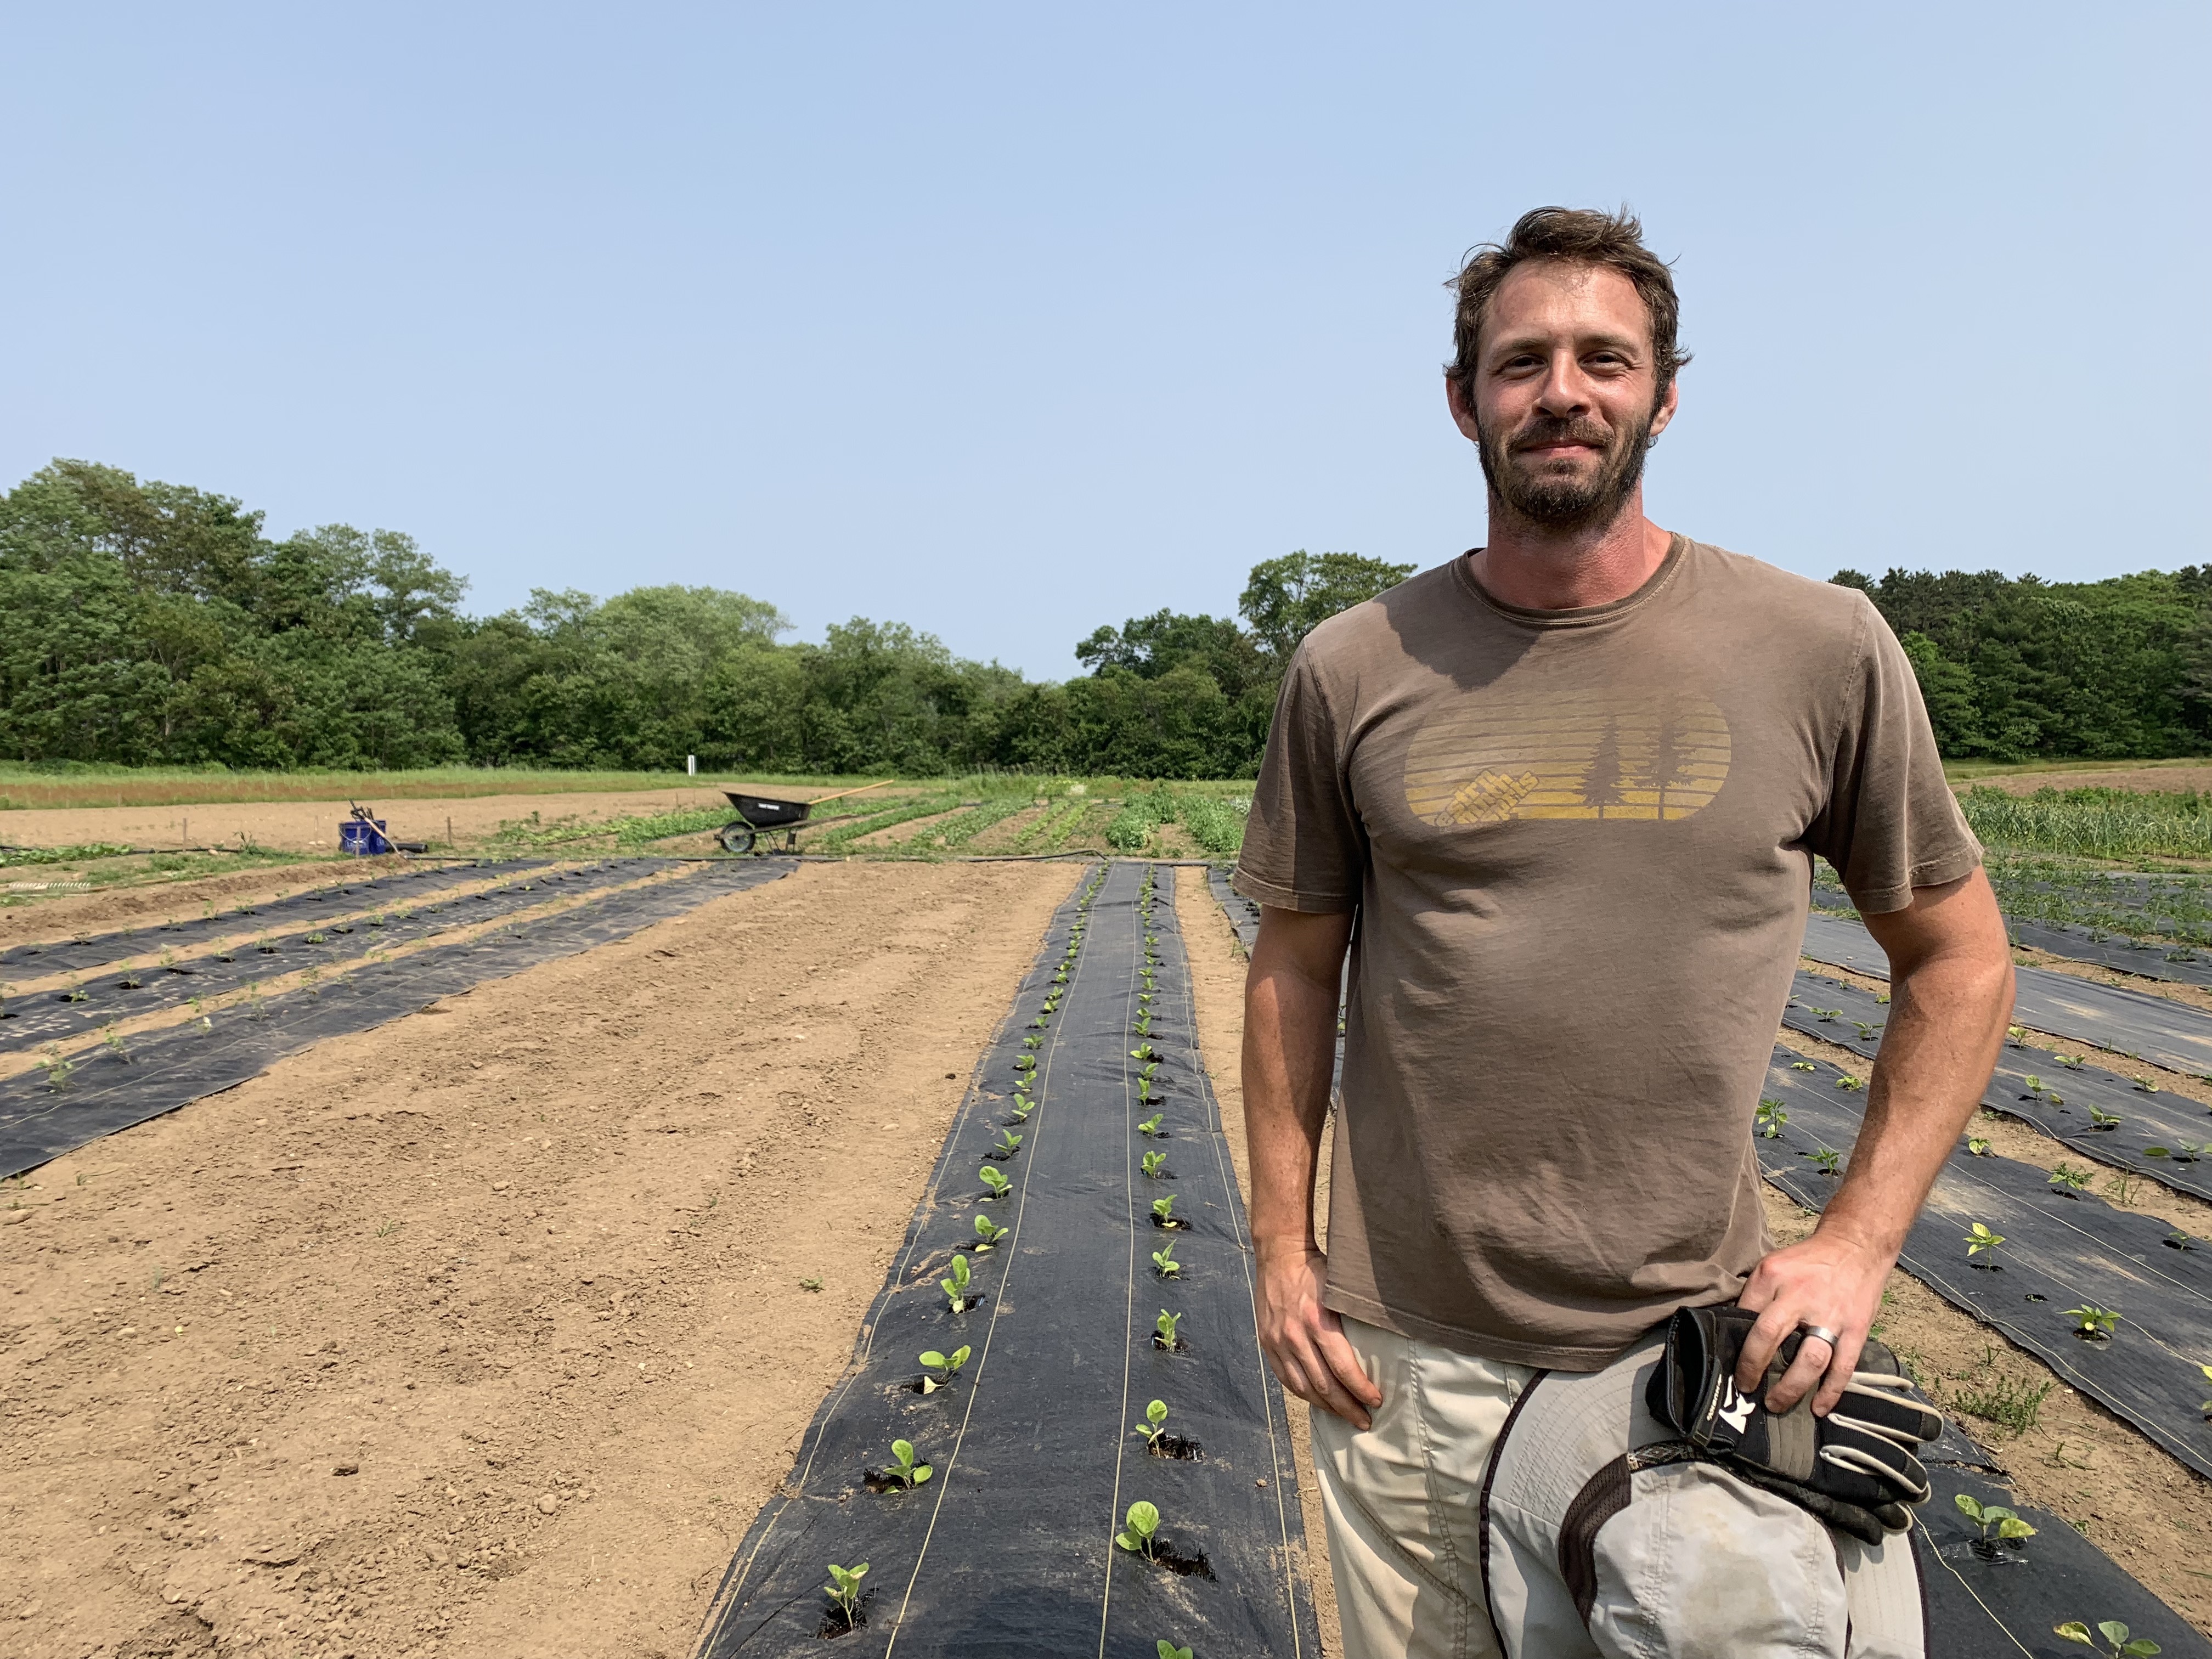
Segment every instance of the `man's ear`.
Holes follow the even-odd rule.
[[[1472,442],[1480,443],[1480,427],[1468,398],[1468,389],[1458,377],[1448,374],[1445,377],[1448,406],[1455,426]]]
[[[1670,380],[1653,417],[1649,432],[1650,438],[1656,439],[1670,423],[1679,406],[1680,382],[1679,376]]]

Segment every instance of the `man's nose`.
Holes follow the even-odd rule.
[[[1591,406],[1588,381],[1575,355],[1571,351],[1564,351],[1551,357],[1536,404],[1545,414],[1565,418],[1584,411]]]

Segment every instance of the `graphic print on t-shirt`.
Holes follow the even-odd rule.
[[[1718,793],[1730,769],[1731,738],[1727,719],[1707,696],[1690,691],[1607,690],[1516,696],[1477,692],[1442,707],[1425,721],[1407,749],[1405,775],[1407,806],[1418,818],[1438,826],[1475,826],[1521,819],[1679,820],[1692,816]]]

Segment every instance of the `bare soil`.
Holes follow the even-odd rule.
[[[1176,882],[1176,912],[1190,963],[1202,1061],[1217,1097],[1241,1192],[1249,1206],[1250,1185],[1241,1081],[1241,1055],[1246,962],[1235,931],[1211,893],[1201,872],[1183,871]],[[1310,1578],[1325,1656],[1343,1654],[1340,1623],[1329,1565],[1325,1520],[1312,1464],[1309,1407],[1291,1398],[1287,1413],[1299,1486]],[[1325,1240],[1329,1190],[1329,1142],[1324,1139],[1316,1183],[1316,1226]]]
[[[174,1655],[677,1656],[690,1651],[713,1588],[849,1352],[975,1063],[1079,870],[1067,866],[817,865],[594,951],[488,985],[379,1031],[332,1040],[240,1087],[58,1160],[11,1190],[27,1219],[0,1227],[0,1649],[23,1658]]]
[[[366,878],[373,871],[395,866],[398,860],[319,862],[286,866],[261,866],[187,882],[164,881],[80,894],[60,894],[43,898],[36,904],[0,908],[0,948],[35,942],[66,940],[82,933],[105,932],[197,916],[208,902],[220,908],[264,902],[308,889]]]

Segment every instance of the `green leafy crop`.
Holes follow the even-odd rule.
[[[1151,1258],[1158,1273],[1164,1278],[1175,1278],[1180,1275],[1181,1263],[1173,1257],[1171,1243],[1151,1254]]]
[[[950,1302],[951,1312],[956,1315],[964,1311],[969,1304],[967,1294],[971,1284],[971,1270],[966,1255],[956,1254],[951,1260],[949,1277],[939,1281]]]
[[[968,1361],[971,1352],[970,1346],[963,1345],[949,1355],[933,1350],[923,1352],[919,1357],[920,1363],[935,1375],[924,1378],[922,1392],[928,1393],[949,1384]]]
[[[1164,1401],[1157,1399],[1150,1402],[1146,1413],[1146,1420],[1133,1428],[1132,1432],[1146,1439],[1148,1447],[1156,1445],[1164,1432],[1164,1425],[1169,1413],[1168,1408]]]
[[[2065,1310],[2065,1316],[2075,1322],[2076,1334],[2088,1340],[2100,1341],[2109,1340],[2115,1333],[2123,1316],[2094,1304],[2086,1304],[2081,1306]]]
[[[1152,1201],[1152,1211],[1156,1221],[1163,1224],[1175,1224],[1172,1212],[1176,1195],[1170,1194]]]
[[[1173,1350],[1178,1340],[1177,1330],[1182,1316],[1163,1309],[1156,1321],[1156,1337],[1167,1349]],[[2212,1367],[2205,1367],[2208,1377],[2212,1377]],[[2212,1401],[2207,1401],[2207,1411],[2212,1413]]]
[[[988,1190],[987,1196],[991,1199],[1001,1199],[1011,1190],[1011,1181],[995,1164],[985,1164],[979,1172],[979,1177]]]
[[[2162,1652],[2160,1644],[2148,1638],[2130,1638],[2130,1626],[2119,1621],[2106,1620],[2099,1623],[2096,1631],[2105,1638],[2113,1659],[2148,1659]],[[2070,1620],[2053,1627],[2054,1633],[2069,1641],[2094,1648],[2096,1644],[2087,1626],[2080,1620]]]
[[[1139,1133],[1150,1137],[1160,1135],[1164,1114],[1156,1114],[1150,1118],[1138,1123],[1137,1127]]]
[[[1143,1153],[1141,1160],[1142,1173],[1148,1178],[1157,1179],[1161,1177],[1166,1161],[1166,1153],[1154,1151]]]
[[[2037,1529],[2010,1510],[2000,1505],[1984,1505],[1968,1493],[1961,1492],[1954,1495],[1954,1504],[1962,1514],[1980,1527],[1983,1542],[1990,1542],[1993,1528],[1997,1540],[2010,1541],[2034,1536]]]
[[[910,1490],[928,1480],[933,1473],[931,1464],[916,1462],[915,1448],[910,1441],[896,1439],[890,1444],[894,1464],[884,1472],[889,1480]]]
[[[1970,1231],[1961,1240],[1966,1244],[1968,1258],[1987,1252],[1993,1255],[1997,1249],[2007,1242],[2005,1236],[1995,1232],[1979,1221],[1972,1224]]]
[[[979,1241],[979,1249],[988,1249],[994,1248],[999,1241],[1006,1236],[1009,1229],[993,1221],[989,1217],[979,1214],[975,1218],[975,1231]]]
[[[844,1617],[848,1629],[857,1628],[859,1602],[860,1598],[860,1582],[868,1571],[868,1563],[863,1562],[850,1569],[833,1564],[828,1565],[830,1581],[823,1589]]]
[[[1154,1540],[1161,1519],[1159,1510],[1149,1502],[1139,1500],[1130,1506],[1126,1515],[1124,1529],[1116,1534],[1115,1541],[1123,1550],[1142,1554],[1147,1560],[1155,1559]]]
[[[1778,1099],[1762,1098],[1756,1111],[1756,1121],[1760,1127],[1759,1133],[1765,1138],[1778,1138],[1789,1117],[1783,1102]]]

